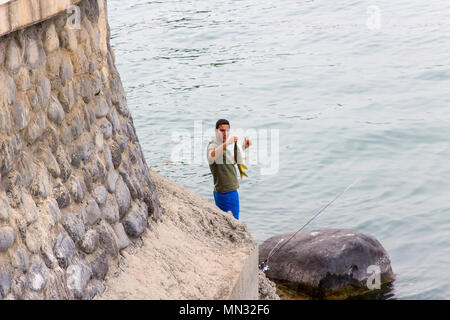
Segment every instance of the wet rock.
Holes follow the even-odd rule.
[[[81,219],[77,216],[72,213],[65,213],[67,214],[63,214],[62,223],[62,224],[69,235],[71,236],[75,243],[77,243],[83,240],[85,233],[85,227]]]
[[[107,254],[103,251],[102,251],[91,261],[90,265],[93,275],[94,279],[104,280],[105,276],[106,276],[109,269],[108,259]]]
[[[42,260],[39,256],[34,256],[32,259],[27,278],[28,287],[34,291],[40,291],[44,289],[46,285],[48,279],[48,275],[49,271]]]
[[[69,192],[64,185],[60,184],[59,184],[57,185],[56,185],[53,191],[53,195],[57,202],[60,209],[67,207],[70,203],[70,196]]]
[[[71,238],[64,232],[60,232],[62,233],[59,233],[54,246],[54,250],[55,256],[59,264],[62,268],[66,268],[70,263],[75,253],[75,244]]]
[[[114,231],[110,225],[106,222],[102,220],[97,230],[99,234],[99,246],[108,253],[111,257],[116,258],[119,252],[119,250],[117,242],[118,241]]]
[[[128,213],[128,214],[122,222],[125,230],[127,234],[131,237],[136,237],[142,234],[145,230],[147,226],[147,220],[145,216],[142,211],[135,208]]]
[[[126,185],[122,179],[123,178],[119,178],[117,181],[116,186],[116,193],[115,191],[117,201],[119,208],[120,217],[122,218],[128,211],[131,205],[131,195]]]
[[[372,271],[368,272],[370,265],[379,268],[381,284],[392,281],[394,277],[390,264],[389,256],[379,242],[373,237],[347,229],[327,229],[299,233],[273,256],[269,263],[270,268],[265,274],[272,280],[278,280],[293,288],[315,297],[325,298],[332,295],[346,297],[368,290],[367,281]],[[272,249],[281,239],[289,239],[294,233],[289,233],[272,237],[265,241],[259,248],[259,257],[260,263],[265,260]]]
[[[47,111],[47,115],[49,119],[53,122],[58,125],[61,124],[64,119],[65,115],[64,110],[62,106],[57,98],[52,97],[50,104],[48,107]]]
[[[97,248],[99,244],[99,236],[98,232],[94,229],[91,229],[86,232],[84,239],[80,245],[81,250],[86,253],[89,254],[95,251]]]
[[[105,204],[101,209],[103,219],[105,219],[108,223],[113,224],[119,221],[120,217],[119,211],[119,207],[116,200],[113,195],[107,194],[107,199]]]
[[[130,245],[130,241],[126,233],[122,223],[116,223],[113,228],[116,234],[118,240],[118,244],[119,250],[121,250],[129,246]]]
[[[3,252],[10,248],[13,244],[15,240],[16,236],[14,229],[8,226],[4,227],[0,227],[0,252]]]
[[[11,284],[13,275],[13,271],[9,263],[3,261],[0,265],[0,298],[2,299],[6,297],[9,293],[11,288]]]
[[[94,200],[89,200],[86,208],[83,213],[83,220],[86,225],[93,225],[97,223],[100,219],[101,215],[101,213],[100,209],[97,204]]]
[[[93,195],[95,199],[99,206],[101,206],[105,203],[107,195],[107,191],[105,187],[101,185],[101,186],[96,187],[93,192]]]

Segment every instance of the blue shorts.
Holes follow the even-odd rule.
[[[239,220],[239,196],[237,190],[236,190],[225,193],[218,193],[214,191],[213,192],[216,206],[226,212],[231,211],[235,219]]]

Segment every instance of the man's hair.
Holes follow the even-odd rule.
[[[221,125],[225,124],[230,126],[229,121],[225,119],[219,119],[216,123],[216,129],[218,129],[220,125]]]

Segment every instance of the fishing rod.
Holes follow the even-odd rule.
[[[274,252],[274,249],[285,239],[281,239],[272,249],[269,253],[267,258],[258,266],[261,271],[265,272],[269,269],[268,262],[270,258],[274,255],[283,247],[299,232],[318,216],[335,201],[345,193],[351,186],[357,182],[358,178],[357,178],[349,185],[347,187],[344,191],[339,194],[330,202],[325,206],[315,215],[305,224],[298,230],[285,242],[276,250]]]

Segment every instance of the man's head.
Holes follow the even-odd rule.
[[[224,143],[227,139],[229,135],[230,125],[228,120],[224,119],[219,119],[216,123],[216,136],[220,135],[222,138],[222,139]]]

